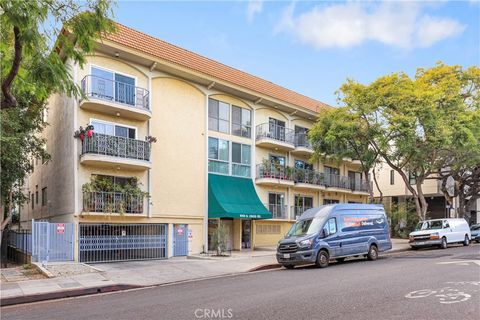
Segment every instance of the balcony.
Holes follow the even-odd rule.
[[[293,168],[279,165],[275,163],[269,162],[264,162],[266,163],[256,165],[256,178],[255,182],[259,185],[274,186],[272,185],[294,186],[293,173],[294,172]]]
[[[350,180],[350,188],[354,194],[369,194],[368,183],[366,180],[360,179],[362,180],[355,180],[357,181]],[[373,185],[371,182],[370,187],[373,187]]]
[[[294,140],[294,133],[292,129],[288,129],[284,127],[268,123],[264,123],[256,126],[256,146],[267,148],[271,148],[277,150],[290,151],[295,149]]]
[[[80,101],[80,107],[83,109],[98,112],[115,116],[119,114],[123,117],[138,120],[147,120],[151,118],[151,114],[149,102],[149,93],[146,89],[121,82],[107,79],[91,75],[86,75],[81,82],[81,87],[84,94],[87,98]]]
[[[102,134],[95,133],[91,138],[85,137],[82,143],[82,154],[80,162],[86,165],[93,165],[105,167],[110,167],[114,166],[132,170],[143,170],[151,168],[150,157],[150,143],[140,140],[133,139]]]
[[[299,218],[306,210],[311,209],[311,207],[297,206],[291,206],[291,211],[295,220]]]
[[[327,190],[348,193],[352,192],[350,180],[348,177],[332,174],[325,174],[325,184],[327,188]]]
[[[288,219],[287,205],[269,204],[265,204],[266,208],[267,206],[269,210],[272,214],[272,219]]]
[[[291,153],[299,156],[310,157],[314,152],[310,141],[307,133],[295,133],[294,138],[294,143],[295,149],[291,151]]]
[[[293,176],[295,184],[295,188],[301,189],[320,190],[325,190],[325,175],[322,173],[314,170],[302,169],[296,168]]]
[[[140,195],[134,195],[116,192],[83,192],[83,212],[95,213],[126,214],[138,215],[144,213],[144,196]]]

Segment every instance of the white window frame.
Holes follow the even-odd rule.
[[[235,143],[240,145],[240,153],[241,151],[240,157],[242,160],[242,153],[243,155],[242,146],[246,146],[250,147],[250,158],[251,158],[252,152],[252,146],[248,144],[244,144],[239,142],[229,141],[230,143],[230,161],[229,159],[230,167],[230,174],[231,176],[247,178],[251,178],[252,176],[252,164],[250,159],[250,164],[248,164],[233,162],[233,144]],[[250,168],[250,173],[249,177],[234,175],[233,174],[233,164],[236,164],[242,166],[247,166],[247,164]]]
[[[230,110],[231,116],[230,114],[231,121],[230,119],[231,134],[237,137],[245,138],[248,139],[252,139],[253,132],[252,129],[253,125],[252,123],[253,113],[251,109],[232,104],[230,104]],[[249,125],[250,131],[250,136],[248,137],[246,137],[242,135],[233,134],[233,124],[240,125],[242,128],[243,126],[242,119],[243,121],[242,114],[242,109],[248,110],[250,113],[250,127]],[[233,120],[233,107],[239,108],[241,111],[240,110],[240,114],[241,120],[240,118],[240,123],[234,123]]]
[[[121,123],[114,122],[103,120],[98,119],[94,118],[90,118],[89,121],[89,123],[91,126],[93,121],[97,122],[110,125],[117,126],[117,125],[120,126],[132,129],[135,129],[135,140],[138,140],[138,128],[134,126],[126,125],[125,125]]]
[[[232,158],[231,141],[227,140],[221,138],[209,136],[207,140],[207,144],[208,144],[210,139],[216,139],[217,141],[221,140],[226,141],[229,149],[228,152],[228,158],[225,162],[225,160],[215,159],[209,157],[209,151],[208,149],[207,156],[207,161],[213,161],[217,162],[226,163],[227,164],[228,172],[226,173],[215,172],[211,172],[209,171],[208,173],[223,175],[230,176],[231,174],[231,156]]]

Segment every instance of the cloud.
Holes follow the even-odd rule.
[[[251,0],[248,2],[247,11],[247,20],[249,23],[252,22],[255,15],[262,12],[263,8],[263,1],[259,0]]]
[[[407,49],[418,47],[428,47],[441,40],[461,34],[465,30],[465,26],[454,20],[449,18],[430,16],[422,13],[424,6],[413,2],[393,2],[373,3],[347,2],[342,4],[318,5],[308,11],[295,16],[293,3],[286,7],[280,20],[275,28],[275,32],[284,32],[292,34],[303,43],[310,45],[318,49],[335,47],[346,48],[358,46],[367,41],[374,41],[395,47]]]

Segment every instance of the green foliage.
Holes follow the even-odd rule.
[[[415,212],[415,206],[411,203],[408,202],[403,204],[392,204],[390,208],[387,208],[386,212],[390,222],[391,233],[392,237],[404,238],[408,238],[410,232],[414,231],[415,227],[419,221],[419,219]]]
[[[340,145],[340,151],[331,151],[338,158],[346,156],[353,150],[358,154],[365,170],[377,161],[385,162],[400,174],[407,188],[413,195],[418,216],[424,218],[427,211],[427,204],[423,195],[422,184],[426,178],[436,174],[447,166],[454,168],[460,166],[474,166],[479,164],[480,144],[480,119],[479,96],[480,72],[478,67],[463,68],[457,65],[449,66],[439,62],[435,67],[428,69],[419,69],[413,78],[402,72],[381,77],[367,86],[348,79],[341,87],[339,93],[339,100],[345,107],[322,114],[311,134],[317,155],[329,152],[322,143]],[[417,182],[414,188],[408,182],[408,172],[414,176]],[[349,150],[346,146],[354,149]]]
[[[124,185],[114,184],[112,179],[110,177],[102,176],[92,176],[89,182],[83,184],[82,189],[83,192],[115,192],[124,194],[130,196],[138,196],[149,197],[149,194],[141,189],[142,184],[139,182],[137,177],[130,178],[128,182]]]
[[[32,1],[2,0],[0,4],[0,66],[2,83],[1,134],[1,201],[7,211],[9,205],[21,204],[27,200],[21,193],[20,188],[25,178],[32,170],[31,159],[38,158],[48,160],[48,155],[45,149],[45,140],[39,136],[46,124],[42,117],[49,97],[56,93],[76,96],[80,95],[80,88],[73,80],[69,68],[73,64],[83,65],[86,55],[94,51],[94,42],[105,33],[114,31],[114,25],[111,19],[111,0],[90,0],[79,2],[72,0],[50,0]],[[8,203],[11,196],[13,203]]]
[[[217,227],[212,236],[212,244],[213,248],[216,252],[216,255],[220,256],[224,254],[226,252],[227,248],[228,239],[229,233],[227,228],[220,222]]]

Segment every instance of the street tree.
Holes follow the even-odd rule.
[[[413,197],[417,214],[420,219],[425,219],[428,207],[422,186],[426,179],[439,174],[446,164],[445,157],[449,154],[456,154],[458,149],[471,150],[479,147],[479,104],[478,87],[479,79],[477,66],[465,69],[460,66],[449,66],[438,62],[432,69],[418,69],[413,78],[402,72],[381,77],[367,86],[349,79],[341,87],[339,93],[339,101],[343,103],[350,117],[359,122],[357,131],[352,130],[349,139],[363,141],[367,146],[361,150],[366,154],[372,153],[377,155],[378,159],[387,164],[399,174]],[[472,163],[463,164],[467,173],[472,172],[476,158],[472,158]],[[463,167],[458,156],[451,164],[451,168]],[[317,126],[322,126],[321,122],[317,122]]]
[[[25,178],[32,169],[32,158],[41,158],[48,161],[48,155],[45,149],[45,141],[38,136],[46,124],[42,117],[49,97],[53,94],[64,94],[77,97],[81,94],[80,88],[74,81],[70,73],[69,65],[74,64],[84,65],[86,54],[93,52],[95,40],[102,37],[106,33],[114,31],[115,27],[112,19],[112,2],[108,0],[89,0],[81,2],[73,0],[50,0],[32,1],[2,0],[0,4],[0,26],[1,114],[1,194],[2,214],[7,214],[7,218],[2,225],[2,229],[8,223],[13,206],[22,204],[26,199],[20,188]]]
[[[313,144],[314,154],[312,158],[316,160],[329,158],[335,161],[340,162],[346,158],[359,161],[361,170],[364,174],[370,198],[370,202],[374,202],[374,194],[369,172],[375,168],[378,162],[378,154],[373,148],[369,146],[368,138],[369,134],[368,129],[359,118],[357,114],[353,113],[346,107],[341,107],[333,109],[326,110],[320,114],[315,125],[309,132],[309,136]],[[378,188],[378,184],[374,176],[375,182]]]

